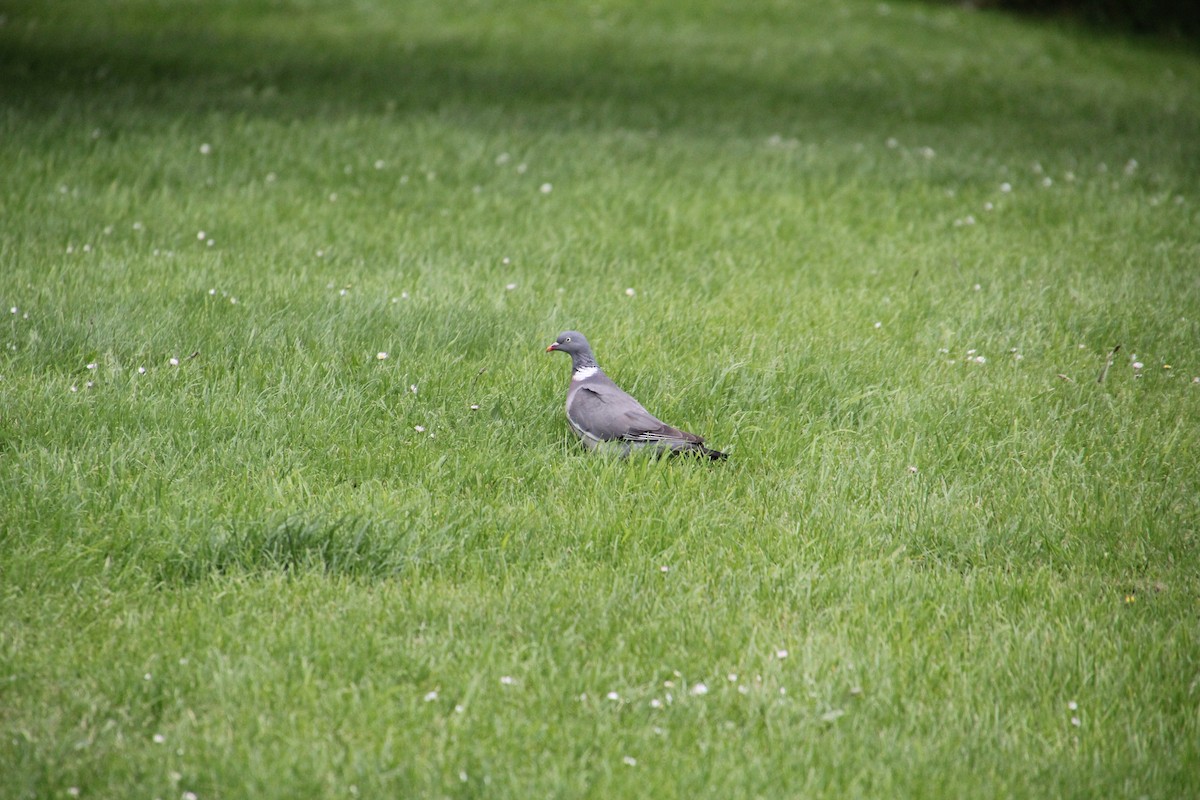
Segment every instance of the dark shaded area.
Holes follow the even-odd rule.
[[[1155,35],[1200,44],[1200,2],[1196,0],[979,0],[973,5],[1002,9],[1028,14],[1065,18],[1088,25],[1146,35]]]

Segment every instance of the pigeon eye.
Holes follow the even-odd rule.
[[[564,339],[564,343],[568,343],[571,341],[571,337],[567,337]]]

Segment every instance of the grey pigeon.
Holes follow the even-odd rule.
[[[566,414],[571,427],[587,449],[612,448],[627,456],[632,449],[650,448],[662,454],[691,454],[715,460],[726,458],[728,454],[705,447],[703,438],[667,425],[652,415],[636,400],[616,385],[599,367],[585,337],[577,331],[565,331],[546,348],[546,352],[561,351],[572,357],[572,376],[566,398]]]

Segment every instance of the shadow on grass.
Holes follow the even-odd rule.
[[[437,558],[435,549],[446,550],[445,539],[431,539],[442,543],[434,545],[422,543],[389,527],[366,520],[347,518],[332,520],[292,517],[276,524],[252,525],[230,532],[215,534],[194,547],[180,550],[166,557],[157,570],[156,582],[163,584],[191,583],[215,575],[263,572],[294,573],[318,573],[357,578],[382,578],[396,575]]]
[[[77,25],[62,36],[8,36],[0,39],[0,103],[35,121],[77,114],[98,123],[117,118],[123,126],[153,125],[164,116],[180,120],[219,114],[281,121],[436,114],[458,125],[545,131],[612,129],[676,131],[691,135],[736,134],[767,137],[773,134],[877,139],[906,126],[923,126],[953,137],[955,129],[998,145],[1035,129],[1065,145],[1093,141],[1098,132],[1130,136],[1147,130],[1182,139],[1200,126],[1194,114],[1173,114],[1118,99],[1074,81],[1070,89],[1027,59],[1017,70],[971,65],[971,43],[946,44],[952,36],[915,26],[893,41],[863,32],[836,47],[822,48],[819,32],[789,49],[789,39],[777,33],[767,40],[765,60],[751,52],[750,37],[725,38],[715,23],[656,49],[612,35],[592,35],[584,25],[563,38],[536,29],[528,36],[425,30],[398,41],[395,32],[328,30],[317,24],[272,27],[269,13],[243,26],[170,21],[157,29],[133,24],[98,33]]]

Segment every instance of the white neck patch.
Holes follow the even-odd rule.
[[[572,378],[573,381],[582,381],[595,375],[599,370],[599,368],[595,366],[590,366],[586,367],[582,367],[575,371]]]

